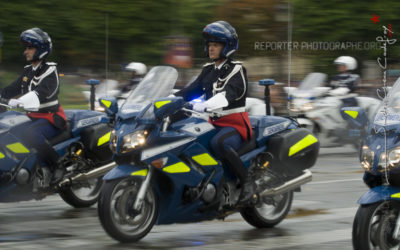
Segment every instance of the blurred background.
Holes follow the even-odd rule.
[[[174,65],[181,73],[177,85],[183,86],[201,71],[201,66],[208,61],[204,56],[204,42],[202,36],[202,30],[207,23],[224,19],[236,28],[239,38],[239,49],[234,59],[242,61],[247,69],[249,79],[252,83],[250,95],[259,97],[263,96],[263,89],[257,88],[256,81],[265,78],[274,78],[278,84],[272,88],[272,100],[274,108],[279,112],[284,112],[285,97],[281,88],[291,82],[295,87],[309,72],[322,72],[331,76],[336,73],[336,68],[333,64],[334,59],[342,55],[348,55],[356,58],[359,66],[355,73],[360,74],[362,82],[358,91],[365,95],[374,95],[374,89],[382,85],[382,70],[377,63],[377,57],[383,57],[384,51],[376,41],[377,36],[383,36],[383,26],[391,25],[394,40],[400,27],[400,2],[396,0],[343,1],[292,0],[288,1],[268,0],[249,0],[245,1],[227,0],[204,1],[200,0],[173,0],[151,1],[106,0],[88,1],[68,0],[6,1],[2,0],[0,12],[0,87],[7,85],[17,78],[26,63],[22,55],[23,49],[19,42],[19,36],[22,31],[34,27],[39,27],[51,36],[53,43],[53,52],[48,60],[57,62],[62,84],[61,101],[65,108],[87,108],[87,102],[80,91],[86,88],[84,81],[89,78],[106,79],[114,79],[122,83],[128,81],[129,75],[123,69],[125,65],[132,61],[145,63],[148,67],[164,64]],[[400,74],[400,42],[387,46],[388,79],[391,84]],[[298,47],[291,50],[286,46],[279,47],[278,43],[290,42],[298,42]],[[312,43],[322,43],[329,44],[338,43],[346,45],[337,47],[319,45],[312,47]],[[375,15],[379,16],[379,22],[374,23],[371,19]],[[290,78],[287,72],[290,58]]]

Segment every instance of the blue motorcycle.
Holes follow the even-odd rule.
[[[112,153],[109,148],[110,128],[99,121],[107,115],[103,113],[89,110],[66,110],[67,122],[67,129],[50,141],[54,148],[60,156],[59,167],[65,168],[65,174],[57,183],[45,184],[45,179],[39,167],[39,163],[35,149],[28,147],[21,135],[27,126],[32,122],[24,113],[4,110],[5,104],[2,104],[3,110],[0,116],[0,202],[14,202],[35,199],[42,199],[48,195],[58,193],[64,201],[74,207],[88,207],[97,202],[102,183],[102,178],[115,164],[112,160]]]
[[[104,176],[104,182],[98,204],[98,213],[102,226],[111,237],[121,242],[136,242],[149,233],[154,224],[166,224],[192,222],[224,218],[232,213],[239,212],[248,223],[258,228],[273,227],[285,218],[290,209],[294,191],[299,191],[300,186],[311,180],[313,174],[307,169],[314,165],[319,151],[319,141],[307,130],[299,127],[294,119],[271,116],[254,116],[250,118],[254,136],[238,152],[242,163],[248,168],[257,187],[256,193],[248,203],[242,204],[238,202],[241,189],[238,179],[232,174],[228,165],[216,157],[210,150],[209,141],[216,133],[216,129],[201,115],[187,108],[181,97],[167,97],[171,92],[178,76],[174,68],[166,66],[159,66],[152,69],[128,98],[118,111],[117,100],[110,98],[101,98],[100,103],[105,109],[114,128],[111,133],[110,146],[114,154],[114,160],[119,165]],[[187,118],[174,122],[169,118],[178,111],[182,111],[192,114]],[[218,110],[209,110],[213,112],[218,114]]]
[[[347,107],[341,110],[343,118],[347,120],[353,128],[350,131],[352,136],[359,136],[361,139],[360,158],[361,166],[365,170],[364,181],[370,189],[357,201],[360,205],[353,223],[353,227],[352,238],[354,249],[358,250],[381,249],[399,249],[400,243],[400,149],[400,142],[399,138],[400,130],[400,78],[399,78],[378,108],[372,120],[368,121],[365,111],[361,108]]]

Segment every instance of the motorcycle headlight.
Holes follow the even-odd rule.
[[[313,109],[313,107],[312,103],[307,103],[305,104],[301,107],[302,111],[308,111]]]
[[[116,151],[117,144],[117,140],[116,131],[114,129],[111,131],[110,138],[110,142],[109,146],[111,150],[111,151],[115,153]]]
[[[400,166],[400,147],[390,150],[386,155],[386,151],[381,153],[378,165],[378,169],[379,171],[383,171],[388,170],[388,171],[392,169]]]
[[[364,145],[362,148],[361,157],[361,165],[364,170],[369,171],[372,169],[374,158],[374,151],[371,150],[368,146]]]
[[[133,150],[139,146],[144,145],[146,141],[146,137],[148,136],[148,131],[144,130],[139,130],[141,131],[136,131],[133,133],[125,135],[122,139],[121,148],[121,153],[126,153]]]

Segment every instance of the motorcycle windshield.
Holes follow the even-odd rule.
[[[298,89],[302,91],[309,91],[315,88],[324,86],[324,84],[326,80],[326,74],[320,73],[310,73],[305,77],[299,86],[299,88]]]
[[[398,78],[384,100],[381,103],[379,107],[376,115],[374,119],[374,124],[382,126],[386,126],[400,124],[400,78]]]
[[[176,69],[172,67],[168,66],[156,66],[150,70],[142,81],[138,85],[135,89],[128,97],[121,107],[121,112],[124,114],[141,111],[145,107],[156,100],[169,95],[172,94],[172,90],[178,77],[178,73]]]

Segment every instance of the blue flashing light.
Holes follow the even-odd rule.
[[[88,79],[90,80],[86,80],[86,84],[91,85],[97,85],[101,82],[99,80],[95,79]]]

